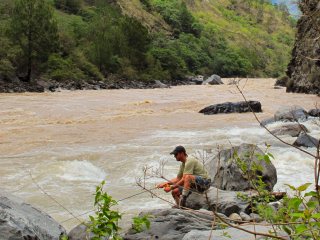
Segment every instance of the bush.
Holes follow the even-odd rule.
[[[61,9],[63,11],[71,13],[76,14],[81,10],[82,6],[82,0],[54,0],[54,4],[57,9]]]

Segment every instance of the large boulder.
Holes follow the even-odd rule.
[[[203,82],[202,84],[205,85],[207,84],[212,85],[220,85],[224,84],[222,80],[221,81],[221,77],[215,74],[213,75],[212,75],[204,81]]]
[[[187,77],[187,80],[192,83],[198,85],[202,85],[202,84],[204,80],[204,76],[200,75],[196,75],[198,76],[193,76]]]
[[[227,102],[225,103],[212,105],[205,108],[199,111],[201,112],[198,113],[202,113],[206,115],[210,115],[222,113],[238,113],[251,112],[251,108],[254,112],[262,112],[261,103],[257,101],[249,101],[247,102],[243,101],[241,102],[235,102],[237,103]]]
[[[91,239],[95,236],[94,235],[92,232],[88,231],[88,228],[86,224],[83,223],[78,225],[71,230],[68,235],[68,240],[84,240]],[[110,238],[106,237],[101,237],[100,240],[107,240]]]
[[[234,213],[238,213],[245,212],[250,213],[250,203],[241,198],[239,198],[239,194],[250,196],[256,195],[254,191],[253,193],[248,192],[244,192],[226,191],[218,189],[214,187],[210,187],[210,189],[204,194],[194,192],[187,198],[186,205],[188,208],[197,209],[195,210],[201,209],[214,210],[227,216],[229,216]]]
[[[151,216],[150,221],[151,222],[150,229],[144,231],[140,233],[137,233],[132,229],[124,235],[124,240],[147,240],[151,239],[168,240],[181,240],[184,236],[184,235],[193,230],[198,230],[203,231],[210,230],[212,226],[212,221],[213,217],[211,215],[186,211],[185,210],[177,209],[171,208],[173,209],[161,209],[146,211],[141,213],[140,215],[147,215]]]
[[[288,107],[283,107],[278,110],[275,114],[274,117],[275,121],[288,121],[292,122],[302,120],[306,120],[308,116],[308,114],[302,107],[296,106],[292,106]]]
[[[213,186],[223,190],[236,191],[242,191],[252,189],[253,187],[248,179],[244,175],[236,162],[235,155],[240,159],[248,166],[252,166],[253,162],[257,165],[261,166],[262,169],[256,172],[255,174],[261,176],[263,181],[266,185],[268,190],[272,190],[274,186],[277,182],[277,173],[276,169],[272,163],[269,163],[264,160],[258,159],[257,154],[261,155],[265,154],[256,145],[248,144],[244,144],[221,151],[207,164],[207,168],[212,181]]]
[[[50,240],[59,240],[61,236],[67,234],[64,228],[47,214],[39,210],[24,202],[20,199],[8,193],[1,191],[0,194],[0,240],[22,240],[26,239],[31,240],[37,240],[41,239]]]
[[[303,133],[296,139],[296,140],[293,145],[299,147],[305,147],[309,148],[313,147],[317,147],[319,143],[319,139],[317,139],[307,134]]]
[[[308,131],[308,129],[302,124],[296,122],[292,123],[286,123],[271,130],[271,133],[277,136],[286,135],[287,135],[294,137],[298,137],[301,133],[307,133]]]
[[[308,113],[310,116],[315,117],[320,117],[320,109],[311,109]]]
[[[155,80],[154,87],[155,88],[169,88],[171,87],[167,85],[158,80]]]

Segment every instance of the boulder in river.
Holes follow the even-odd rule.
[[[311,109],[308,113],[310,116],[315,117],[320,117],[320,109]]]
[[[267,126],[267,125],[275,122],[275,120],[273,116],[272,118],[268,118],[260,121],[260,125],[263,126]]]
[[[198,113],[202,113],[206,115],[210,115],[222,113],[238,113],[251,112],[251,108],[253,112],[262,112],[261,103],[257,101],[249,101],[247,102],[243,101],[241,102],[235,102],[237,103],[227,102],[225,103],[212,105],[205,108],[199,111],[201,112]]]
[[[293,122],[295,123],[286,123],[272,130],[271,129],[271,133],[277,136],[284,135],[288,135],[294,137],[298,137],[301,133],[305,133],[309,132],[307,128],[302,124],[296,123],[298,122]]]
[[[215,74],[213,74],[204,81],[203,82],[202,84],[205,85],[207,84],[212,85],[220,85],[224,84],[222,80],[221,81],[221,77]]]
[[[293,145],[299,147],[305,147],[309,148],[310,147],[317,147],[319,143],[319,139],[317,139],[307,134],[303,133],[296,139],[296,140]]]
[[[167,85],[158,80],[155,80],[154,88],[169,88],[171,87]]]
[[[243,161],[248,166],[252,166],[253,162],[254,163],[262,167],[262,171],[257,171],[255,174],[261,176],[263,181],[266,185],[268,190],[272,191],[273,187],[277,182],[277,173],[276,169],[272,163],[269,163],[264,160],[258,159],[257,154],[263,155],[264,153],[256,145],[248,144],[243,144],[235,147],[221,151],[207,164],[207,168],[212,181],[213,186],[223,190],[236,191],[241,191],[248,190],[253,188],[250,182],[243,174],[236,161],[235,157],[237,157]]]
[[[308,114],[302,107],[296,106],[292,106],[288,107],[283,107],[278,110],[275,114],[274,117],[275,121],[288,121],[292,122],[301,120],[305,120],[308,118]]]
[[[200,75],[196,75],[198,76],[191,76],[187,78],[188,81],[192,83],[197,85],[201,85],[202,84],[204,80],[204,76]]]
[[[0,194],[0,239],[3,240],[37,240],[41,239],[50,240],[58,240],[61,236],[67,234],[64,228],[47,214],[39,210],[24,202],[20,199],[8,193],[1,191]]]

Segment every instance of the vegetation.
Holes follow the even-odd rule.
[[[0,4],[0,42],[2,47],[0,51],[0,77],[6,79],[16,76],[28,81],[32,78],[62,81],[103,81],[112,76],[129,80],[141,80],[145,81],[153,79],[168,80],[179,80],[188,75],[198,74],[209,75],[214,73],[226,77],[236,76],[269,77],[276,77],[283,74],[290,56],[294,33],[293,28],[295,22],[283,5],[275,6],[265,0],[242,0],[238,1],[228,0],[221,1],[147,0],[133,1],[69,0],[4,0]]]

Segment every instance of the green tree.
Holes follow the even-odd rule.
[[[16,0],[12,15],[11,26],[11,36],[13,41],[19,45],[22,51],[23,70],[27,72],[25,79],[26,81],[30,81],[36,64],[45,62],[50,54],[56,50],[58,46],[57,24],[53,17],[53,12],[49,3],[44,0]]]

